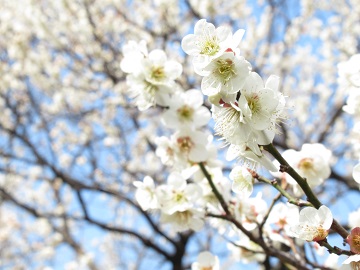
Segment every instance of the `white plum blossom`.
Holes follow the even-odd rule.
[[[157,201],[155,186],[154,181],[150,176],[146,176],[143,180],[143,182],[139,181],[134,181],[133,183],[137,188],[137,189],[135,193],[135,197],[141,208],[145,211],[149,209],[156,209],[159,207],[158,200]]]
[[[177,211],[171,214],[167,214],[163,212],[161,214],[160,220],[164,223],[170,224],[172,228],[173,229],[178,232],[180,232],[185,231],[190,229],[191,230],[197,231],[201,230],[204,225],[204,219],[205,215],[204,211],[200,208],[190,208],[183,211]]]
[[[168,184],[159,186],[156,191],[157,196],[162,213],[163,212],[167,214],[171,215],[176,212],[182,212],[187,210],[193,207],[196,201],[201,195],[201,189],[195,184],[187,184],[186,180],[178,173],[174,172],[168,176]]]
[[[182,72],[182,65],[175,61],[168,60],[166,55],[164,51],[156,49],[150,52],[147,58],[143,59],[143,67],[146,81],[154,85],[164,85],[171,86],[174,84],[174,80],[180,76]]]
[[[299,212],[298,207],[292,204],[279,202],[281,203],[279,203],[275,204],[270,213],[267,220],[267,223],[275,225],[275,227],[279,229],[277,230],[283,231],[288,236],[292,236],[292,233],[290,229],[293,226],[298,222],[299,218]]]
[[[331,173],[330,160],[331,162],[332,152],[323,145],[318,143],[313,144],[304,144],[299,152],[298,151],[291,149],[285,151],[281,154],[288,162],[300,175],[306,179],[310,187],[315,187],[323,183],[323,181],[329,177]],[[294,193],[298,196],[302,195],[302,191],[294,179],[289,175],[285,174],[286,179],[289,184],[292,185]],[[274,161],[275,166],[279,169],[279,162]],[[282,176],[278,172],[273,174],[277,176]]]
[[[213,106],[212,109],[215,122],[215,131],[229,143],[239,145],[239,144],[253,141],[258,144],[265,145],[271,143],[275,135],[275,128],[278,118],[281,114],[279,107],[283,108],[284,99],[283,95],[277,90],[279,78],[275,76],[271,76],[267,81],[265,86],[260,76],[253,71],[247,78],[243,87],[240,91],[241,93],[239,99],[232,102],[230,104],[226,103],[221,106]]]
[[[133,42],[124,46],[124,54],[125,56],[121,63],[121,67],[124,72],[130,73],[127,77],[128,90],[130,98],[134,98],[136,106],[141,110],[145,110],[155,105],[166,106],[171,94],[177,91],[177,87],[175,81],[182,73],[182,65],[176,61],[168,60],[165,52],[161,50],[154,50],[147,54],[146,46],[143,43],[137,44]]]
[[[171,139],[164,136],[156,138],[155,142],[157,146],[156,151],[156,155],[160,158],[162,163],[165,165],[169,166],[173,166],[175,161],[175,146],[173,142]]]
[[[333,221],[333,217],[331,212],[329,208],[323,205],[318,209],[311,207],[306,207],[300,211],[299,219],[298,223],[292,226],[291,230],[294,236],[303,240],[309,241],[319,241],[325,239],[331,226]]]
[[[204,214],[203,210],[195,208],[195,203],[201,196],[201,189],[195,184],[187,184],[184,178],[178,173],[171,173],[168,179],[168,184],[159,186],[156,191],[157,197],[158,198],[161,211],[161,221],[164,223],[169,223],[175,231],[184,231],[190,229],[197,231],[203,227],[204,221],[203,222]]]
[[[202,72],[198,75],[204,76],[201,83],[201,88],[204,95],[209,95],[220,94],[224,101],[227,97],[227,96],[236,94],[243,86],[247,77],[250,73],[251,67],[250,63],[241,56],[236,55],[231,51],[225,53],[211,62],[204,68],[200,71]]]
[[[182,174],[187,177],[189,177],[200,168],[194,165],[199,162],[206,162],[212,166],[217,166],[220,164],[216,159],[216,149],[210,144],[213,138],[209,134],[196,129],[194,130],[189,127],[184,127],[181,131],[177,131],[169,138],[163,136],[155,139],[155,143],[157,144],[156,155],[161,158],[162,163],[168,166],[173,166],[178,170],[182,170]]]
[[[247,168],[241,166],[237,166],[232,169],[229,175],[229,178],[233,181],[232,184],[232,191],[236,193],[236,194],[240,194],[244,197],[248,197],[252,194],[253,190],[253,182],[254,180],[250,172],[249,172]]]
[[[163,122],[167,127],[180,130],[185,127],[193,129],[199,128],[207,124],[211,117],[211,115],[209,111],[206,107],[202,106],[203,102],[203,96],[199,90],[193,89],[187,91],[183,93],[178,93],[172,96],[168,103],[169,109],[165,111],[162,117]]]
[[[128,91],[129,97],[134,99],[137,107],[142,111],[147,109],[157,104],[163,106],[167,106],[167,103],[170,97],[170,94],[174,91],[173,86],[164,84],[154,84],[146,80],[145,74],[141,72],[139,73],[134,73],[127,76],[127,83],[129,87]]]
[[[278,117],[282,113],[279,109],[285,102],[284,96],[278,91],[279,81],[279,77],[274,75],[270,76],[264,85],[262,78],[256,73],[252,72],[247,78],[241,92],[238,102],[238,106],[242,113],[245,123],[255,130],[262,130],[275,129],[275,125]],[[258,144],[269,144],[272,140],[274,136],[269,136],[269,141],[262,141]]]
[[[193,130],[184,128],[172,135],[171,140],[173,141],[175,153],[177,158],[179,162],[200,162],[205,161],[208,157],[207,148],[206,148],[208,141],[208,134],[201,131]]]
[[[193,62],[196,72],[196,68],[203,68],[213,60],[223,54],[226,49],[233,46],[229,41],[233,41],[231,37],[232,33],[230,28],[225,26],[221,26],[217,28],[212,24],[205,21],[205,19],[200,19],[195,25],[194,30],[194,34],[190,34],[186,36],[182,39],[181,45],[183,50],[188,54],[194,57]],[[238,42],[240,43],[241,38]]]
[[[198,254],[197,262],[192,263],[191,268],[191,270],[219,270],[220,268],[219,261],[218,257],[207,251],[205,251]]]
[[[267,205],[266,201],[262,197],[262,193],[260,192],[254,197],[250,198],[242,197],[236,198],[234,209],[235,215],[237,218],[247,230],[252,230],[256,228],[258,224],[262,222],[267,210]]]

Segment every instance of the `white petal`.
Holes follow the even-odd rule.
[[[307,223],[312,225],[313,226],[317,226],[321,224],[321,220],[319,218],[318,211],[316,208],[310,207],[306,207],[300,211],[300,215],[299,219],[300,223]]]
[[[149,176],[145,176],[143,180],[143,182],[145,186],[154,188],[155,187],[154,182],[154,180]]]
[[[246,146],[245,142],[244,144],[239,145],[231,144],[229,147],[227,151],[226,158],[227,161],[231,161],[239,157],[239,154],[245,152]]]
[[[202,35],[205,33],[214,33],[215,29],[215,26],[213,24],[206,22],[206,19],[201,19],[195,24],[194,29],[194,34],[197,35],[201,36]]]
[[[164,68],[164,69],[168,75],[169,79],[174,80],[181,76],[182,70],[182,65],[179,63],[175,61],[169,61],[165,63]]]
[[[208,109],[204,107],[201,107],[197,109],[194,115],[194,118],[195,126],[199,127],[203,126],[207,124],[211,118],[211,114],[209,110]]]
[[[275,136],[275,132],[272,130],[261,130],[263,131],[256,132],[257,140],[256,140],[259,145],[266,145],[270,144],[273,140]]]
[[[196,184],[188,184],[185,189],[184,192],[185,196],[190,199],[192,200],[196,200],[196,199],[201,197],[202,195],[202,191],[198,185]]]
[[[185,53],[189,54],[190,55],[197,55],[200,51],[200,50],[195,44],[196,40],[196,36],[192,34],[189,34],[182,39],[181,46]]]
[[[333,216],[330,209],[324,205],[322,205],[318,210],[319,216],[322,221],[322,224],[323,228],[327,230],[328,229],[331,227],[333,220]]]
[[[246,93],[259,92],[259,90],[264,88],[264,84],[262,79],[259,74],[258,74],[255,72],[251,72],[246,79],[245,83],[243,87],[242,94],[243,92]]]
[[[175,111],[173,110],[168,110],[164,112],[162,116],[162,121],[164,125],[170,128],[178,128],[179,124],[179,119],[178,119]]]
[[[265,88],[269,88],[274,90],[278,90],[280,79],[280,77],[273,75],[271,75],[267,80],[265,86]]]
[[[170,174],[168,178],[168,184],[172,186],[174,189],[179,190],[184,190],[186,186],[186,180],[178,173],[174,172]]]
[[[163,66],[167,59],[167,57],[164,51],[162,50],[156,49],[152,51],[151,51],[149,55],[149,60],[155,65]]]
[[[201,92],[199,90],[195,89],[191,89],[191,90],[186,91],[184,95],[185,95],[185,99],[186,103],[190,105],[191,107],[198,108],[203,104],[203,96]]]
[[[202,90],[204,94],[208,92],[209,92],[209,88],[211,93],[212,91],[213,93],[213,89],[216,89],[216,92],[219,93],[221,89],[221,83],[216,77],[212,76],[205,76],[207,77],[203,77],[201,84],[201,90]]]
[[[250,183],[246,181],[234,181],[232,185],[231,190],[238,194],[240,194],[245,197],[250,197],[253,191],[253,187],[252,183]]]
[[[245,31],[244,29],[240,29],[238,30],[234,33],[234,34],[232,38],[233,38],[233,46],[236,47],[239,45],[244,35]]]
[[[230,28],[226,26],[221,26],[219,27],[215,30],[216,34],[216,35],[219,39],[220,42],[225,41],[229,36],[230,35],[232,34]],[[225,48],[223,49],[228,49],[226,48]]]
[[[206,150],[206,147],[202,145],[198,145],[195,147],[193,147],[189,154],[189,159],[194,162],[199,162],[206,161],[207,157],[208,159],[208,154]]]

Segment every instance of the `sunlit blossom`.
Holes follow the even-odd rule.
[[[235,193],[243,195],[245,197],[249,197],[251,194],[253,190],[253,182],[254,180],[252,176],[248,170],[244,167],[236,166],[238,167],[233,168],[229,175],[229,178],[233,181],[232,184],[232,189]]]
[[[204,67],[213,59],[218,57],[229,47],[226,43],[231,35],[231,29],[225,26],[221,26],[217,28],[212,24],[205,21],[205,19],[200,19],[195,25],[194,30],[194,34],[190,34],[184,37],[181,44],[184,51],[188,54],[194,57],[193,60],[194,65],[199,68]]]
[[[143,210],[154,209],[158,208],[159,207],[158,202],[155,191],[155,186],[154,181],[151,177],[147,176],[146,175],[143,181],[143,182],[138,181],[134,181],[134,183],[133,183],[137,188],[135,195],[135,197],[137,201]]]
[[[291,230],[295,236],[301,239],[308,241],[318,241],[322,240],[326,238],[331,225],[333,221],[333,217],[331,212],[329,208],[323,205],[318,209],[312,207],[308,207],[301,209],[298,224],[292,225]]]

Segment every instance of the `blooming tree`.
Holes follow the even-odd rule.
[[[355,1],[300,1],[291,5],[286,1],[210,1],[206,0],[162,1],[136,1],[86,0],[75,1],[3,0],[0,16],[1,75],[0,94],[1,117],[0,180],[0,223],[1,247],[0,264],[2,269],[202,269],[341,269],[360,269],[360,203],[359,198],[360,168],[360,5]]]

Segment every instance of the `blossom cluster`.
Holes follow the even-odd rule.
[[[260,197],[247,199],[252,193],[254,179],[245,167],[235,167],[229,176],[233,183],[232,188],[228,179],[222,175],[221,163],[217,158],[217,152],[215,146],[211,144],[213,137],[204,130],[211,117],[210,111],[203,104],[203,95],[200,90],[192,89],[185,91],[175,82],[181,72],[180,64],[175,61],[168,60],[164,51],[154,50],[149,53],[145,42],[138,42],[131,41],[123,48],[124,56],[120,66],[122,70],[129,74],[127,78],[130,96],[135,99],[135,105],[141,110],[145,110],[153,106],[159,106],[164,108],[161,118],[163,125],[173,131],[171,135],[158,137],[154,139],[157,146],[156,153],[164,164],[172,169],[166,184],[156,185],[154,179],[147,175],[143,181],[137,181],[133,184],[137,187],[136,198],[143,210],[160,210],[162,223],[171,223],[174,230],[179,231],[190,229],[197,230],[201,229],[204,223],[205,209],[211,209],[215,213],[221,213],[221,208],[205,176],[199,169],[198,163],[202,162],[213,178],[215,184],[225,198],[229,201],[231,200],[230,188],[240,197],[236,199],[232,199],[236,205],[234,213],[252,229],[265,213],[266,203]],[[245,84],[245,77],[258,76],[250,73],[251,66],[243,57],[235,56],[235,52],[240,52],[237,48],[244,30],[239,30],[233,37],[227,27],[220,27],[225,33],[224,39],[232,39],[232,47],[231,52],[217,53],[220,58],[216,61],[228,61],[228,56],[240,64],[239,71],[240,80],[235,79],[231,85],[234,98],[238,90],[233,90]],[[196,58],[204,73],[206,68],[210,70],[212,63],[207,60],[214,58],[205,56]],[[254,122],[259,117],[255,115]],[[204,19],[198,23],[203,24]],[[233,104],[237,102],[228,100]],[[245,149],[245,152],[253,153]],[[210,82],[205,80],[204,84]],[[211,75],[206,78],[211,79]]]
[[[156,152],[163,164],[170,167],[172,171],[168,177],[166,184],[155,185],[153,178],[146,176],[143,181],[136,181],[136,198],[143,210],[160,210],[162,223],[171,223],[177,232],[189,229],[198,230],[202,227],[206,209],[210,209],[215,213],[221,214],[221,208],[205,176],[199,169],[198,163],[202,162],[212,177],[215,184],[227,201],[233,201],[235,214],[239,220],[243,221],[245,227],[252,230],[265,214],[266,204],[260,196],[249,198],[253,191],[253,177],[245,167],[238,166],[232,169],[229,177],[232,181],[231,189],[228,179],[222,175],[222,164],[217,158],[216,148],[211,144],[213,137],[203,130],[211,116],[209,110],[203,106],[203,94],[210,95],[209,99],[213,104],[212,110],[218,132],[222,120],[225,124],[226,119],[217,120],[229,110],[236,109],[238,118],[233,118],[234,123],[240,122],[239,131],[243,132],[245,137],[228,136],[224,139],[233,142],[227,155],[236,157],[239,153],[253,162],[265,160],[264,164],[273,169],[273,165],[261,152],[258,144],[268,143],[266,136],[274,137],[274,128],[279,110],[283,108],[284,98],[277,90],[278,78],[272,75],[265,87],[259,75],[251,71],[251,64],[243,58],[238,47],[245,30],[239,30],[233,35],[228,27],[220,27],[215,30],[213,25],[201,19],[195,26],[195,33],[205,33],[205,36],[189,35],[183,39],[183,49],[195,55],[193,61],[196,72],[204,76],[201,88],[202,93],[194,88],[184,92],[175,80],[181,71],[178,63],[167,59],[164,51],[154,50],[149,53],[144,42],[137,43],[132,41],[124,46],[124,57],[121,63],[122,70],[129,74],[126,79],[130,87],[130,96],[135,98],[135,105],[142,111],[154,106],[160,106],[164,108],[161,119],[162,124],[173,131],[170,137],[164,136],[155,138]],[[203,42],[197,48],[192,48],[194,42]],[[237,194],[238,198],[232,198],[230,189]],[[269,116],[272,120],[271,124],[266,123]],[[246,131],[250,126],[251,134]],[[252,106],[258,106],[255,111]],[[227,77],[223,81],[225,72]],[[223,127],[225,132],[227,127]],[[253,135],[256,139],[252,140]]]
[[[135,98],[137,107],[141,110],[145,110],[152,106],[157,105],[166,106],[168,99],[176,86],[175,81],[182,73],[182,68],[181,64],[175,61],[168,61],[165,52],[162,50],[154,50],[149,53],[148,52],[145,41],[138,43],[131,41],[123,47],[124,57],[120,64],[121,69],[128,74],[127,79],[130,97]]]
[[[216,151],[211,144],[212,137],[202,128],[207,124],[211,117],[209,110],[203,106],[203,96],[199,90],[193,89],[185,91],[174,81],[181,75],[182,67],[177,61],[167,60],[166,52],[159,50],[153,50],[149,54],[145,42],[138,43],[131,41],[123,47],[124,57],[121,63],[121,69],[128,74],[127,81],[130,87],[129,91],[131,97],[135,98],[135,104],[141,110],[145,110],[153,106],[160,106],[165,108],[160,119],[163,125],[173,131],[170,137],[162,136],[154,139],[157,146],[156,153],[164,165],[171,167],[174,171],[167,177],[167,183],[156,186],[152,177],[146,176],[143,181],[133,182],[137,189],[135,196],[143,210],[160,210],[162,223],[171,223],[174,231],[195,230],[200,230],[204,223],[203,198],[208,192],[200,176],[197,184],[188,182],[189,177],[195,173],[193,165],[203,161],[210,165],[216,166]]]
[[[262,152],[260,146],[269,144],[273,141],[277,128],[277,124],[282,115],[285,105],[285,99],[282,93],[278,90],[280,81],[279,77],[273,75],[269,77],[265,83],[259,74],[253,71],[251,65],[240,53],[239,45],[245,31],[241,29],[232,34],[229,28],[225,26],[217,27],[203,19],[196,23],[193,34],[186,35],[182,41],[182,47],[185,52],[192,57],[194,71],[202,77],[201,88],[203,94],[207,96],[212,105],[212,116],[215,121],[215,132],[230,145],[227,159],[241,158],[251,164],[260,163],[270,170],[275,171],[276,169]]]

